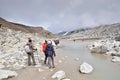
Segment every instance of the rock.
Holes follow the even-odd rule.
[[[120,53],[113,53],[110,55],[115,56],[116,56],[120,57]]]
[[[81,59],[77,58],[74,60],[78,61]]]
[[[0,63],[2,64],[5,64],[6,62],[6,60],[2,59],[0,59]]]
[[[41,65],[39,64],[37,65],[34,66],[36,67],[41,67]]]
[[[93,71],[93,67],[92,66],[85,62],[83,62],[80,66],[80,72],[83,73],[87,74],[92,72]]]
[[[27,43],[28,39],[28,38],[32,38],[34,46],[38,48],[38,51],[40,51],[39,49],[42,43],[41,41],[44,40],[44,37],[38,38],[40,37],[33,35],[35,34],[20,32],[22,31],[17,31],[10,29],[6,28],[8,27],[4,27],[0,29],[0,46],[1,44],[0,49],[0,64],[5,65],[5,67],[11,70],[16,70],[21,69],[27,66],[24,65],[28,62],[27,61],[28,57],[27,56],[24,49],[24,45]]]
[[[113,63],[114,62],[120,62],[120,57],[114,56],[112,58]]]
[[[71,80],[69,79],[61,79],[64,80]]]
[[[58,78],[56,79],[60,80],[66,77],[66,75],[64,71],[61,70],[57,72],[51,77],[54,78]]]
[[[20,64],[17,62],[13,65],[13,69],[17,70],[25,68],[25,65]]]
[[[118,36],[116,37],[115,38],[116,41],[120,41],[120,36]]]
[[[62,63],[62,60],[57,61],[60,63]]]
[[[119,41],[111,40],[101,40],[97,42],[94,42],[93,44],[89,46],[89,49],[92,51],[90,52],[99,53],[103,53],[114,56],[120,56],[120,42]]]
[[[108,55],[111,55],[116,54],[116,51],[112,50],[109,51],[105,53]]]
[[[5,66],[1,64],[0,65],[0,69],[4,68]]]
[[[45,71],[43,69],[39,68],[38,71],[40,72]]]
[[[107,52],[107,48],[104,46],[96,46],[98,47],[93,47],[91,50],[92,53],[106,53]]]
[[[9,78],[10,77],[16,77],[17,75],[18,74],[14,71],[6,70],[0,70],[0,80]]]

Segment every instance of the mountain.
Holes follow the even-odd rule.
[[[53,34],[50,32],[41,27],[25,26],[27,25],[25,25],[16,23],[10,22],[0,17],[0,23],[2,26],[3,27],[7,27],[16,31],[20,31],[28,33],[37,33],[41,36],[49,38],[54,38],[58,36],[54,34]]]
[[[84,31],[89,29],[91,28],[86,28],[84,29],[78,29],[70,31],[64,31],[57,34],[60,36],[68,36],[73,34],[78,33],[81,31]]]
[[[64,39],[65,37],[70,38],[79,38],[77,39],[82,38],[113,38],[120,35],[120,23],[116,23],[114,24],[106,25],[102,25],[94,27],[94,28],[80,29],[75,30],[67,32],[64,32],[63,34],[59,34],[63,36],[64,34]]]

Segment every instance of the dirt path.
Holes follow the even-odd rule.
[[[41,62],[41,66],[39,67],[32,66],[28,66],[24,69],[19,70],[17,71],[18,75],[19,76],[8,79],[10,80],[58,80],[56,79],[52,79],[51,76],[56,72],[60,70],[62,70],[66,72],[67,74],[65,75],[69,76],[66,78],[73,78],[73,75],[77,76],[75,75],[77,74],[71,74],[71,72],[73,72],[77,71],[79,73],[75,67],[74,67],[77,62],[69,56],[64,54],[67,54],[65,53],[64,52],[64,51],[60,49],[56,49],[56,54],[57,56],[55,58],[55,63],[56,67],[54,69],[50,69],[46,66],[48,65],[43,64],[43,62]],[[70,64],[69,62],[70,60]]]

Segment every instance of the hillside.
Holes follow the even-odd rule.
[[[65,33],[61,35],[66,35],[63,37],[72,38],[113,38],[120,35],[120,23],[115,23],[117,24],[104,25],[98,26],[93,28],[83,29],[74,30],[69,32],[65,32],[67,33],[64,32]]]
[[[0,18],[0,24],[2,24],[2,27],[7,27],[14,30],[19,31],[25,32],[28,33],[37,33],[41,36],[49,38],[53,38],[57,36],[55,35],[50,32],[46,30],[41,27],[36,27],[28,26],[21,24],[10,22],[2,18]]]

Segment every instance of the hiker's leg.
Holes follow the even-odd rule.
[[[28,53],[27,52],[28,58],[28,66],[32,65],[31,64],[30,54]]]
[[[34,59],[34,55],[35,54],[31,53],[32,61],[33,61],[33,65],[36,65],[35,58]]]
[[[51,57],[47,57],[48,59],[48,67],[51,68],[52,67],[51,64]]]
[[[54,61],[54,57],[52,56],[51,55],[52,67],[55,68]]]
[[[45,52],[45,57],[44,64],[46,64],[47,58],[47,54]]]

